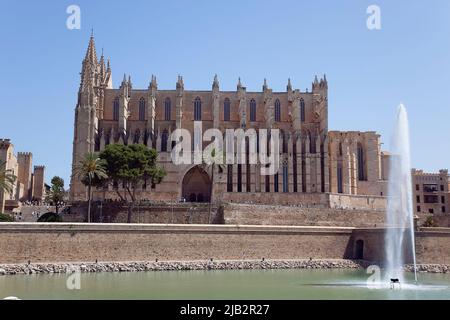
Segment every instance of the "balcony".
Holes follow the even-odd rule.
[[[423,187],[423,191],[427,193],[434,193],[438,192],[438,185],[436,184],[424,184]]]

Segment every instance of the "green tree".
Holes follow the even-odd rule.
[[[46,197],[46,201],[53,204],[55,206],[57,215],[59,213],[59,209],[60,205],[64,200],[65,196],[64,184],[64,180],[58,176],[54,176],[51,181],[51,186],[49,191],[47,192]]]
[[[438,226],[436,222],[434,220],[432,216],[428,216],[423,224],[423,227],[436,227]]]
[[[0,213],[0,222],[14,222],[14,218],[10,215],[8,214]]]
[[[166,173],[164,169],[157,166],[157,159],[158,155],[157,151],[142,144],[125,145],[117,144],[109,144],[100,154],[100,158],[106,162],[106,172],[110,181],[115,184],[123,186],[123,193],[116,187],[116,192],[122,201],[128,202],[128,213],[127,222],[130,223],[132,214],[136,201],[136,192],[137,188],[147,182],[151,182],[153,184],[157,184],[161,182]]]
[[[62,217],[56,213],[51,212],[47,212],[38,218],[37,222],[62,222]]]
[[[74,171],[74,175],[80,179],[84,185],[88,186],[88,222],[91,222],[91,206],[92,190],[92,186],[98,184],[99,182],[108,178],[106,171],[106,164],[105,160],[101,159],[98,154],[90,152],[86,154],[84,159],[79,162]]]
[[[0,165],[0,193],[2,193],[2,201],[0,201],[0,213],[4,211],[4,193],[9,193],[13,192],[15,182],[17,177],[14,175],[10,169],[6,169],[6,162],[1,162]]]

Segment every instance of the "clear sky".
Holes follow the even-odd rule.
[[[124,73],[131,74],[134,88],[147,88],[152,73],[157,76],[159,88],[174,89],[178,73],[183,75],[186,89],[210,89],[214,74],[218,73],[221,89],[235,90],[238,76],[249,90],[260,90],[265,77],[273,91],[285,91],[288,76],[294,87],[303,90],[310,87],[314,76],[326,73],[329,84],[329,127],[333,130],[349,130],[378,131],[382,136],[383,148],[388,149],[397,105],[402,101],[408,109],[410,121],[413,166],[430,171],[450,167],[450,0],[390,0],[248,1],[78,1],[32,1],[2,0],[0,12],[1,47],[0,54],[0,137],[12,139],[16,151],[31,151],[34,156],[34,163],[47,166],[47,182],[54,175],[61,175],[69,185],[73,132],[73,123],[81,64],[89,39],[90,31],[93,27],[99,55],[103,46],[105,55],[111,59],[114,87],[118,86]],[[66,28],[67,6],[77,4],[81,10],[81,30],[70,30]],[[377,4],[381,10],[381,30],[369,30],[366,26],[367,6]]]

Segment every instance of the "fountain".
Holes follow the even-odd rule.
[[[388,193],[388,203],[386,217],[387,227],[385,237],[385,251],[386,275],[387,281],[394,279],[403,284],[404,278],[403,267],[407,259],[414,264],[414,272],[415,282],[417,282],[414,230],[414,225],[412,205],[412,192],[411,177],[410,154],[409,133],[407,113],[402,103],[398,108],[398,112],[391,145],[392,154],[390,162]]]

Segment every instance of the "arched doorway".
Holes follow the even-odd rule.
[[[186,173],[183,179],[182,186],[182,197],[186,199],[186,201],[193,202],[209,202],[210,198],[211,179],[207,173],[203,169],[198,166],[195,166]]]
[[[364,259],[364,241],[360,239],[356,241],[355,246],[355,259],[362,260]]]

